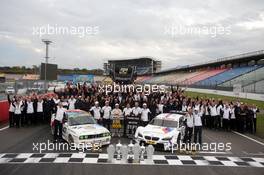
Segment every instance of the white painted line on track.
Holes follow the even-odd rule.
[[[264,146],[264,143],[250,137],[243,134],[239,133],[235,131],[231,131],[234,133],[246,138],[259,144]]]
[[[9,126],[4,126],[6,127],[0,128],[0,131],[2,131],[9,128]]]

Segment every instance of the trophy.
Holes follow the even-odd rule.
[[[115,150],[114,146],[112,144],[108,146],[110,147],[107,148],[108,158],[108,162],[111,162],[112,164],[113,161]]]
[[[117,160],[121,160],[121,150],[122,144],[120,143],[120,139],[117,145],[116,143],[116,145],[117,159]]]
[[[139,163],[139,159],[141,147],[140,147],[139,143],[135,143],[134,147],[133,148],[134,159],[133,162],[135,163]]]
[[[131,162],[132,162],[133,158],[133,149],[134,145],[132,140],[130,140],[130,144],[128,146],[128,161]]]
[[[144,144],[143,142],[140,148],[140,152],[141,150],[140,155],[140,160],[143,161],[144,161],[144,157],[145,149],[146,149],[144,145]]]

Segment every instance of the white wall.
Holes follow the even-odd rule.
[[[203,89],[191,88],[187,88],[186,91],[198,92],[203,93],[219,95],[221,95],[233,97],[238,97],[242,98],[255,100],[264,101],[264,94],[247,93],[241,92],[224,91],[216,90]]]

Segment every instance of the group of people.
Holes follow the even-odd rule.
[[[224,101],[220,99],[198,98],[200,97],[193,98],[186,96],[184,90],[178,87],[170,87],[164,92],[153,92],[147,95],[143,92],[137,92],[117,93],[109,92],[111,93],[100,92],[97,84],[77,84],[67,83],[64,89],[54,90],[54,93],[46,95],[38,95],[34,94],[27,96],[16,96],[11,99],[8,97],[10,104],[10,127],[16,126],[16,127],[34,124],[49,122],[52,114],[56,112],[57,106],[60,103],[65,109],[80,109],[91,113],[95,120],[106,127],[110,130],[114,126],[115,131],[113,134],[120,136],[120,125],[125,129],[121,132],[126,136],[126,129],[133,133],[138,125],[145,126],[152,118],[161,113],[167,113],[171,111],[186,111],[186,136],[186,141],[191,141],[194,129],[194,140],[201,142],[201,130],[205,127],[210,129],[230,131],[231,130],[254,133],[256,132],[256,117],[258,110],[257,106],[253,105],[244,104],[238,100],[236,101]],[[126,120],[128,117],[138,118],[138,124],[130,127]],[[195,116],[199,116],[202,120],[198,127],[194,128]],[[121,123],[116,122],[121,120]]]
[[[21,126],[35,125],[43,123],[49,123],[52,114],[56,109],[56,105],[61,101],[56,96],[46,95],[38,95],[34,93],[28,96],[18,96],[16,95],[11,98],[9,95],[7,96],[9,104],[9,126],[11,127],[15,127],[19,128]]]

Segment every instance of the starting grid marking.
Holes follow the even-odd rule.
[[[171,165],[182,166],[186,165],[193,166],[217,166],[240,167],[259,167],[264,168],[264,158],[252,157],[239,157],[217,156],[197,156],[175,155],[153,155],[153,160],[147,160],[145,156],[145,161],[140,161],[140,163],[128,162],[124,163],[120,160],[116,160],[116,154],[113,162],[108,162],[108,154],[86,153],[2,153],[0,156],[0,164],[9,164],[14,163],[18,164],[29,163],[74,163],[105,164],[124,164],[147,165]]]

